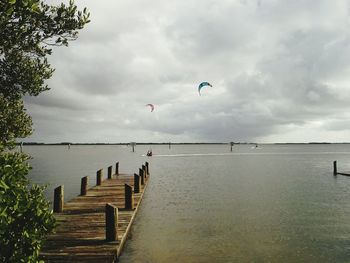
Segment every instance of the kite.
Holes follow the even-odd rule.
[[[154,105],[152,104],[146,104],[146,106],[150,106],[151,110],[152,113],[154,110]]]
[[[210,83],[206,82],[202,82],[201,84],[200,82],[198,89],[199,95],[201,95],[200,90],[201,92],[201,90],[204,86],[208,86],[212,87],[212,85]]]

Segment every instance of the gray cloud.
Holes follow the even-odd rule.
[[[29,140],[50,141],[147,141],[290,141],[349,141],[348,120],[349,83],[350,33],[348,28],[349,6],[347,0],[331,1],[244,0],[240,1],[197,1],[193,0],[169,2],[140,0],[115,2],[105,1],[78,1],[79,6],[86,6],[90,9],[92,22],[82,31],[78,40],[72,43],[69,48],[57,48],[50,59],[56,70],[54,77],[48,82],[52,90],[36,98],[26,98],[28,110],[33,117],[36,131]],[[201,97],[196,90],[201,81],[210,81],[214,87],[204,89]],[[147,103],[154,103],[157,109],[151,114],[146,106]]]

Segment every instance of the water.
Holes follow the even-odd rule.
[[[150,157],[140,156],[148,151],[149,146],[136,146],[136,153],[132,153],[130,148],[119,146],[72,146],[70,150],[63,146],[27,146],[25,150],[35,157],[32,161],[35,170],[30,175],[34,182],[51,183],[48,196],[51,200],[52,188],[60,184],[65,184],[65,197],[70,198],[79,194],[80,178],[89,174],[91,183],[95,183],[95,171],[120,161],[120,171],[131,173],[137,172],[140,165],[147,159],[150,163],[151,178],[141,206],[120,262],[303,262],[350,262],[350,178],[342,176],[332,177],[332,161],[338,160],[338,171],[350,171],[350,145],[343,145],[262,145],[257,149],[252,149],[250,145],[237,145],[231,154],[228,145],[173,145],[170,150],[167,146],[152,146],[154,156]]]

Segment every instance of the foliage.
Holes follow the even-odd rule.
[[[23,103],[22,99],[11,100],[7,99],[0,94],[0,153],[5,147],[9,148],[14,145],[13,143],[15,138],[24,137],[30,134],[32,130],[31,126],[32,122],[30,116],[26,114]]]
[[[39,0],[2,0],[0,4],[0,81],[1,93],[6,97],[12,97],[19,98],[23,95],[27,94],[35,96],[48,88],[43,82],[52,76],[53,71],[45,56],[52,53],[52,46],[68,45],[68,41],[77,39],[78,29],[82,29],[85,24],[89,22],[89,14],[84,8],[83,12],[78,11],[72,0],[68,5],[62,4],[58,6],[50,6]]]
[[[44,188],[36,185],[29,188],[26,176],[30,168],[25,162],[28,157],[26,155],[18,153],[5,153],[0,156],[0,193],[1,197],[0,202],[0,252],[0,262],[35,262],[38,256],[39,250],[42,245],[42,241],[46,234],[52,231],[55,225],[55,220],[49,207],[49,203],[44,197]]]
[[[46,57],[51,54],[53,46],[67,46],[68,42],[77,38],[78,30],[83,28],[85,24],[89,22],[89,14],[86,9],[78,11],[73,1],[55,6],[46,4],[43,0],[0,0],[0,7],[0,238],[0,262],[37,262],[40,249],[45,235],[53,231],[55,221],[49,206],[43,195],[44,187],[34,185],[30,187],[27,177],[30,167],[27,162],[29,157],[23,154],[11,152],[17,138],[24,138],[32,133],[32,119],[26,112],[23,101],[25,95],[36,96],[49,88],[44,82],[51,77],[54,71]]]

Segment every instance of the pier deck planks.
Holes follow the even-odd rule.
[[[56,213],[55,217],[57,220],[58,226],[55,233],[49,236],[39,256],[46,262],[115,262],[120,254],[142,198],[147,182],[141,186],[140,193],[134,193],[134,200],[135,210],[124,210],[124,184],[134,185],[134,175],[119,174],[118,176],[114,175],[111,179],[107,179],[103,181],[101,186],[94,186],[88,190],[86,196],[79,196],[64,204],[64,209],[63,213]],[[108,203],[118,207],[118,241],[108,242],[105,239],[105,205]]]

